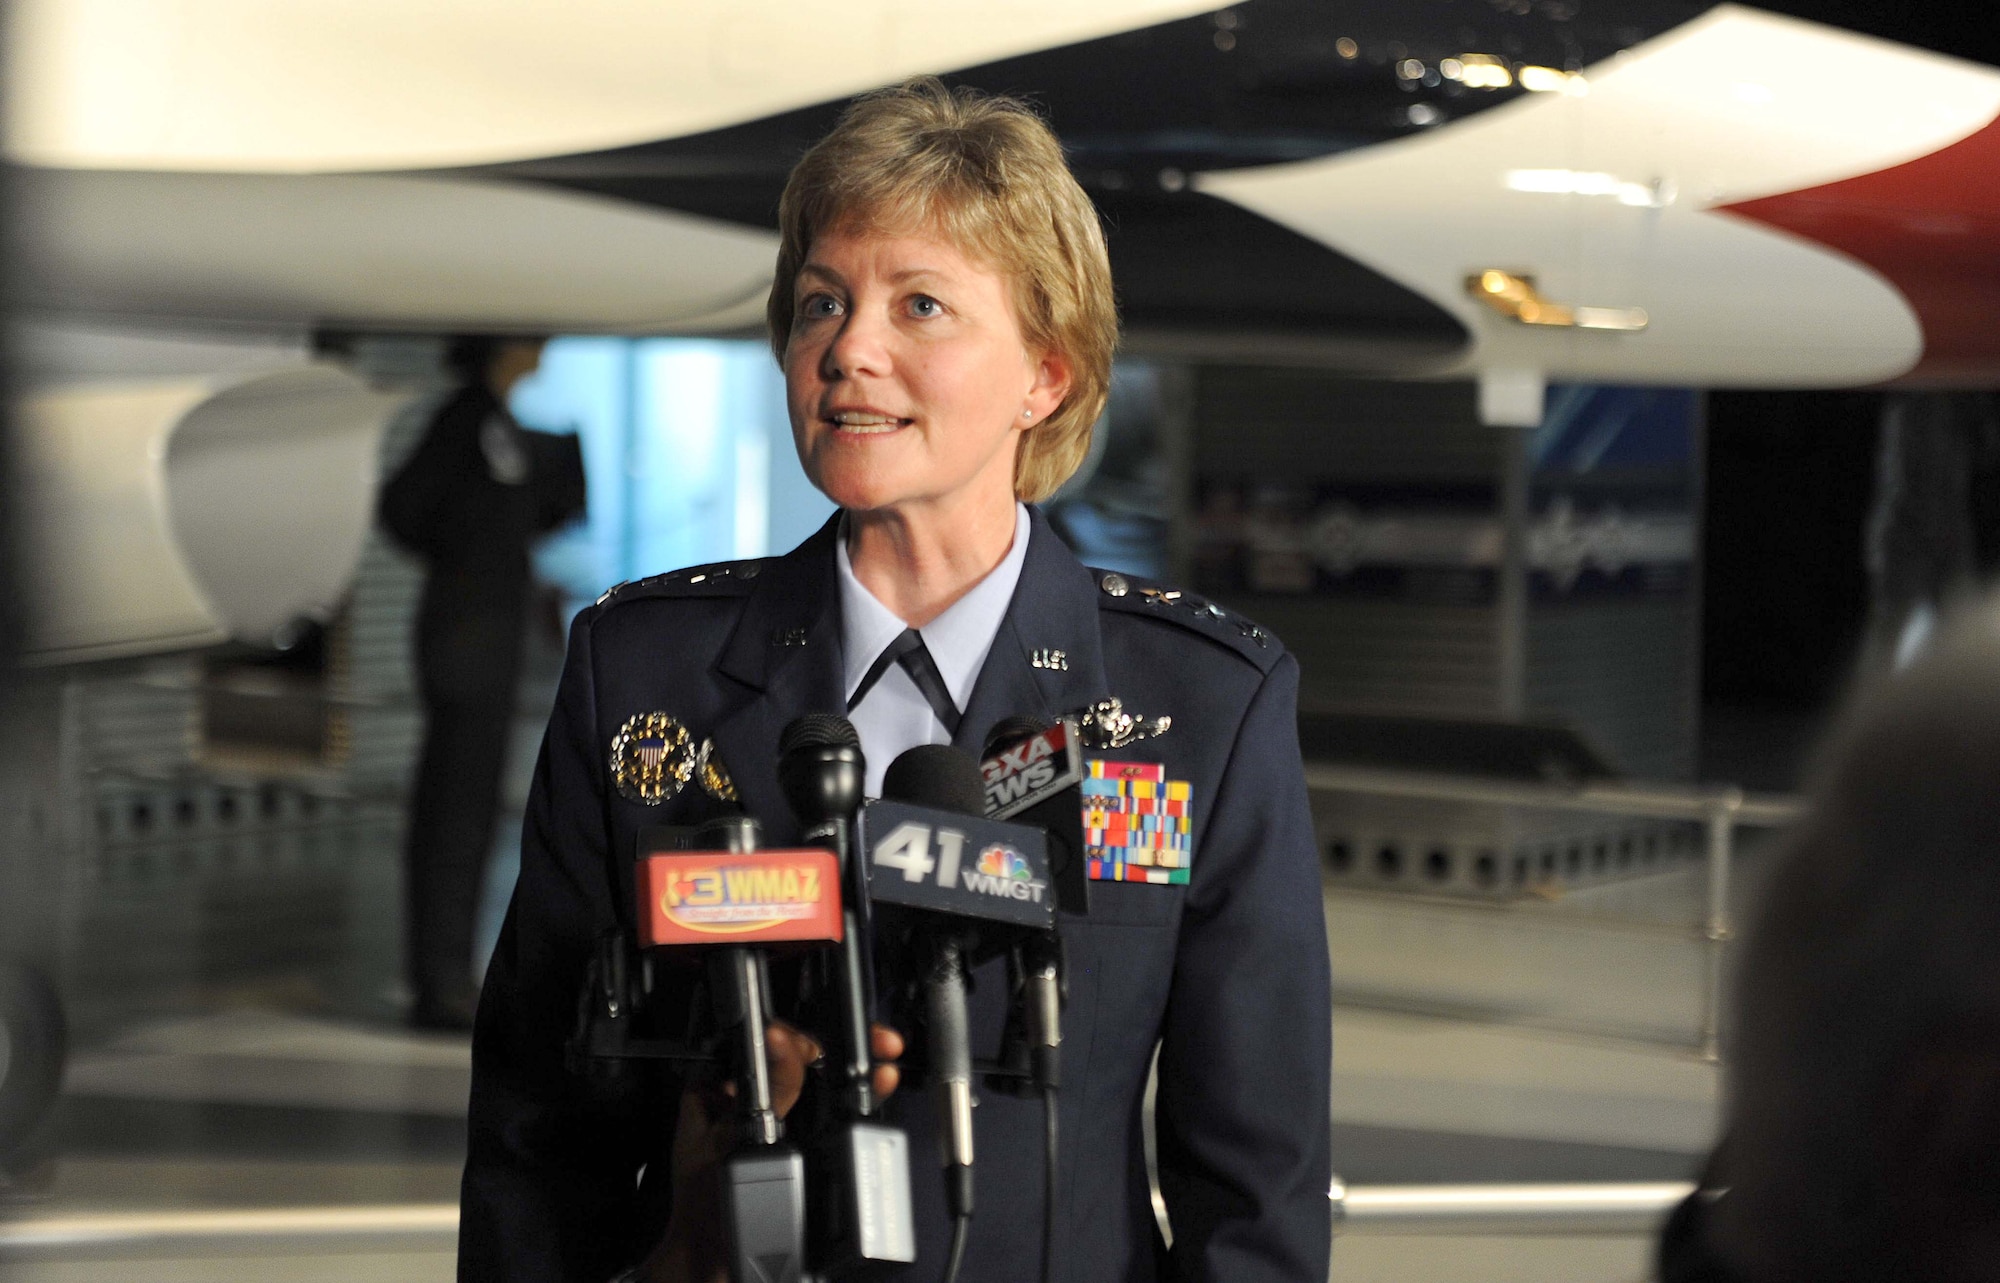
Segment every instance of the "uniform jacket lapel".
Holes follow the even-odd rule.
[[[790,721],[807,712],[843,713],[840,621],[833,546],[839,514],[790,553],[765,565],[722,653],[717,669],[742,692],[742,700],[718,722],[712,734],[731,773],[745,810],[763,824],[767,843],[793,840],[797,824],[777,784],[775,769],[779,736]]]
[[[977,757],[992,726],[1006,717],[1027,714],[1045,718],[1076,711],[1107,694],[1095,580],[1062,542],[1040,509],[1032,506],[1030,541],[1017,587],[974,688],[953,744]],[[1045,666],[1035,665],[1039,654]]]
[[[790,841],[796,828],[775,776],[778,736],[792,719],[806,712],[843,713],[841,629],[833,545],[838,515],[792,552],[765,565],[722,652],[717,669],[742,692],[741,700],[718,721],[712,734],[747,811],[763,823],[768,841]],[[1031,508],[1030,541],[1019,581],[969,701],[954,745],[977,756],[992,725],[1011,715],[1050,717],[1076,711],[1108,694],[1098,623],[1097,587],[1090,573],[1076,560],[1038,508]]]

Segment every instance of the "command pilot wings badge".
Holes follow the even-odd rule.
[[[1085,747],[1102,750],[1122,749],[1138,741],[1161,736],[1170,729],[1173,720],[1168,716],[1150,718],[1128,712],[1119,697],[1113,696],[1091,705],[1076,717]]]

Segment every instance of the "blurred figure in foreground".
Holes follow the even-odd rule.
[[[1934,1283],[2000,1279],[2000,605],[1990,601],[1956,621],[1912,667],[1866,691],[1824,756],[1809,807],[1772,877],[1740,962],[1727,1136],[1703,1189],[1682,1206],[1667,1226],[1659,1261],[1662,1283],[1771,1283],[1922,1279]]]
[[[472,975],[473,930],[495,819],[522,658],[524,622],[531,591],[529,548],[532,540],[583,511],[584,477],[577,438],[525,431],[506,410],[508,394],[539,366],[542,340],[466,338],[453,342],[448,361],[462,384],[435,412],[419,445],[384,488],[380,508],[383,525],[400,543],[425,560],[427,572],[415,628],[416,668],[427,723],[405,838],[406,965],[415,1000],[410,1021],[420,1028],[469,1030],[479,989]]]

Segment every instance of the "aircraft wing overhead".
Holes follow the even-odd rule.
[[[85,314],[224,318],[233,322],[556,332],[724,332],[760,325],[778,238],[769,231],[542,186],[477,179],[363,174],[308,175],[148,173],[108,170],[26,170],[17,181],[23,211],[22,294],[31,305]]]
[[[2000,256],[2000,189],[1993,185],[2000,70],[1833,26],[1705,0],[1190,0],[925,0],[489,3],[484,0],[189,0],[145,7],[120,0],[16,0],[7,150],[26,165],[28,302],[56,310],[308,326],[725,334],[757,327],[771,260],[777,198],[791,164],[857,93],[920,71],[1033,99],[1061,135],[1078,179],[1103,212],[1130,350],[1182,359],[1315,365],[1357,372],[1771,387],[1991,379],[2000,374],[2000,330],[1984,322]],[[1798,10],[1861,0],[1771,0]]]
[[[1728,4],[1576,75],[1564,91],[1529,95],[1424,136],[1310,161],[1199,175],[1197,186],[1355,258],[1453,313],[1473,335],[1459,368],[1522,368],[1561,378],[1774,386],[1847,386],[1928,374],[1926,351],[1950,352],[1954,374],[1977,376],[2000,362],[2000,339],[1961,298],[1922,311],[1912,303],[1940,275],[1990,283],[2000,240],[2000,190],[1990,181],[2000,70]],[[1623,332],[1519,324],[1472,298],[1467,281],[1490,268],[1529,277],[1546,298],[1640,313],[1643,326]],[[1847,226],[1874,214],[1871,238]],[[1868,208],[1829,212],[1846,195]]]
[[[7,54],[7,155],[19,162],[42,166],[247,172],[314,172],[462,167],[595,150],[686,135],[854,94],[919,73],[945,71],[1172,20],[1216,7],[1214,0],[842,0],[590,0],[502,5],[488,0],[190,0],[140,5],[127,0],[13,0]]]

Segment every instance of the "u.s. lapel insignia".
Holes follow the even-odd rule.
[[[1068,658],[1064,650],[1052,648],[1033,648],[1030,653],[1031,666],[1035,668],[1056,671],[1068,671]]]
[[[649,712],[630,717],[614,737],[610,751],[610,767],[617,792],[627,800],[646,805],[659,805],[677,796],[694,775],[698,754],[688,729],[665,712]]]
[[[740,800],[732,779],[720,759],[712,740],[705,739],[698,750],[695,769],[695,777],[702,790],[717,801],[736,802]]]
[[[1078,717],[1078,724],[1085,747],[1102,750],[1122,749],[1138,741],[1163,735],[1170,729],[1173,720],[1168,716],[1149,718],[1127,712],[1119,698],[1115,696],[1091,704]]]
[[[1082,819],[1088,877],[1093,880],[1178,885],[1190,882],[1192,857],[1192,802],[1190,782],[1167,780],[1163,764],[1089,759],[1081,785]]]

